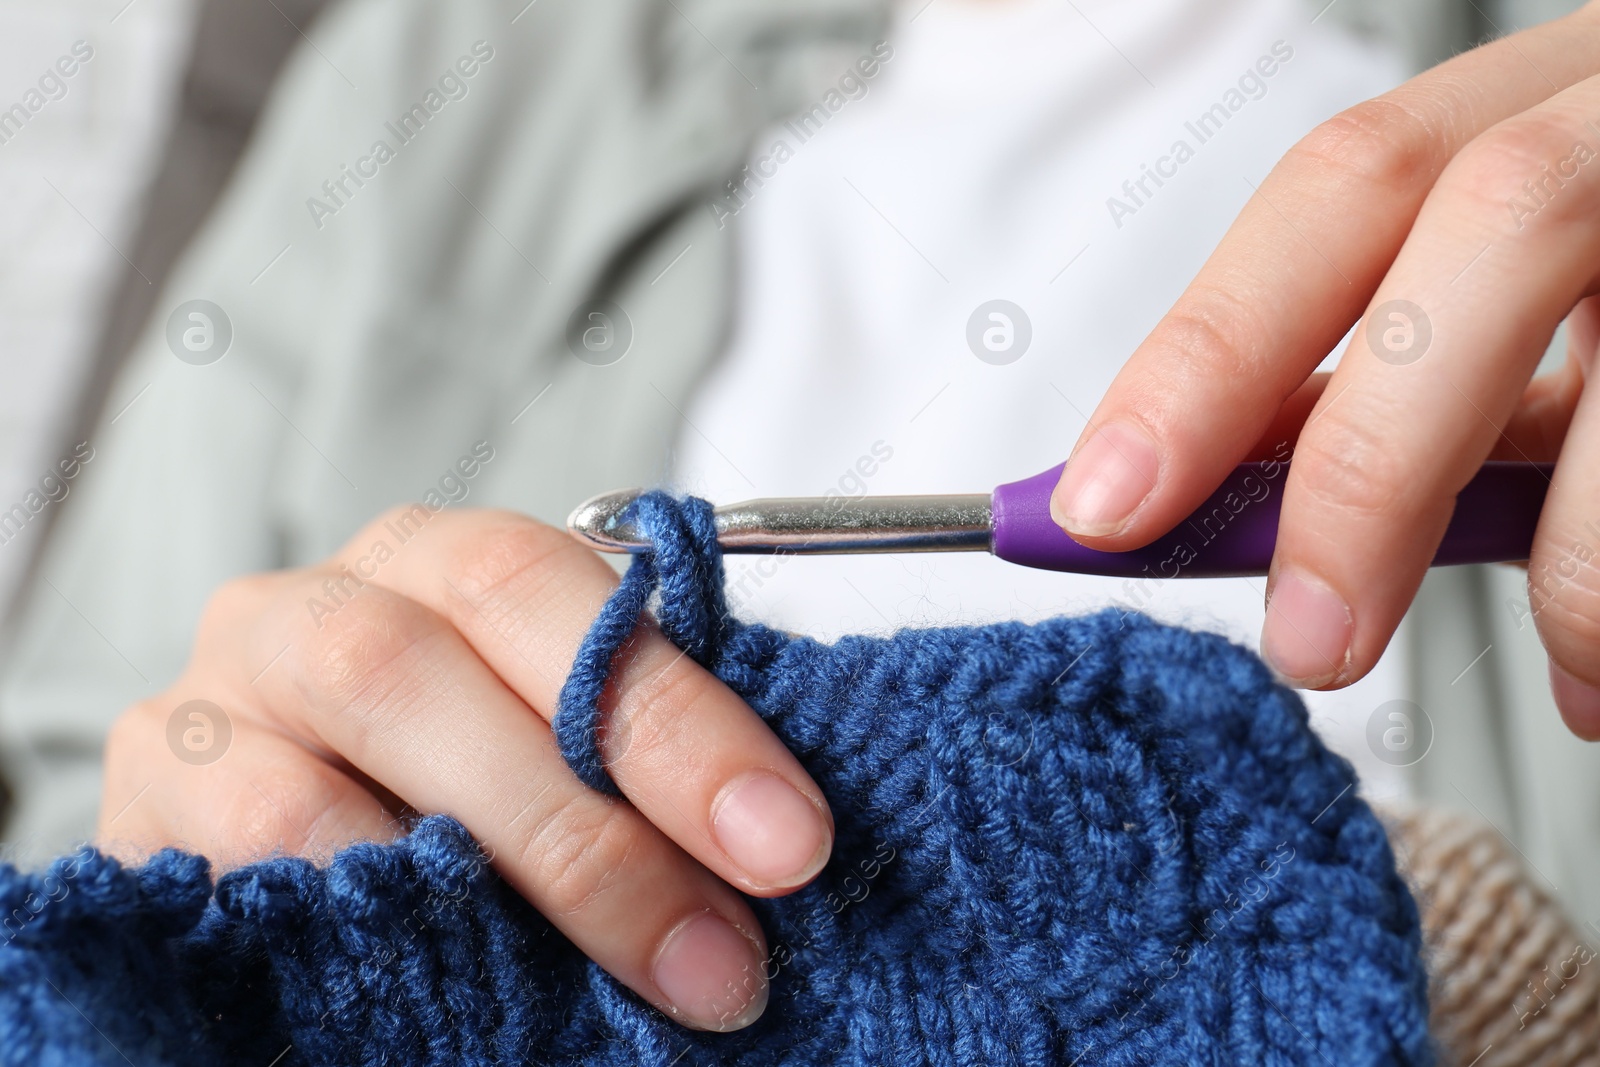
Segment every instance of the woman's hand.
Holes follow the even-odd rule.
[[[1131,358],[1090,420],[1052,500],[1054,517],[1074,538],[1099,549],[1128,550],[1153,540],[1194,509],[1255,446],[1297,437],[1268,591],[1262,653],[1283,677],[1306,688],[1335,688],[1357,680],[1375,664],[1412,599],[1450,518],[1456,495],[1486,459],[1559,460],[1529,564],[1533,614],[1551,659],[1552,687],[1567,724],[1582,737],[1600,738],[1600,430],[1600,390],[1584,388],[1600,338],[1600,11],[1592,3],[1573,15],[1468,52],[1322,125],[1299,143],[1268,175],[1192,285]],[[1556,326],[1571,313],[1571,345],[1563,371],[1529,382]],[[1331,381],[1311,374],[1324,355],[1364,316]]]
[[[561,759],[549,721],[580,640],[617,580],[610,567],[563,532],[508,513],[428,510],[420,506],[385,515],[323,566],[241,579],[220,588],[205,613],[187,671],[168,692],[134,706],[117,722],[108,741],[100,836],[126,854],[173,843],[236,863],[277,851],[323,856],[348,842],[395,837],[397,815],[408,810],[452,813],[487,847],[500,873],[596,962],[651,1002],[690,1027],[733,1030],[758,1018],[766,1002],[765,944],[756,919],[737,892],[778,896],[812,880],[827,860],[832,842],[832,818],[816,784],[759,718],[733,693],[646,624],[626,646],[609,691],[603,756],[626,801],[608,798],[583,787]],[[223,708],[232,733],[220,760],[188,740],[217,742],[204,705],[191,723],[180,707],[199,699]]]

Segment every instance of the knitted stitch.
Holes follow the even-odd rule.
[[[662,631],[743,697],[787,744],[829,797],[837,829],[832,862],[813,885],[786,898],[751,900],[772,948],[770,1005],[760,1022],[734,1035],[681,1030],[600,971],[495,876],[464,830],[447,816],[426,817],[400,843],[349,847],[324,870],[293,857],[263,861],[210,880],[206,860],[166,850],[135,870],[87,849],[39,874],[0,869],[0,1065],[457,1065],[950,1065],[1431,1064],[1417,909],[1399,877],[1382,826],[1355,793],[1353,772],[1310,731],[1303,706],[1249,653],[1222,640],[1122,614],[846,638],[831,646],[730,619],[707,504],[647,494],[633,513],[657,549],[637,559],[583,644],[561,698],[556,734],[576,773],[592,786],[613,790],[595,741],[609,663],[654,591]]]

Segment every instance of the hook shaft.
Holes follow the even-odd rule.
[[[859,553],[915,551],[989,551],[992,532],[991,498],[986,494],[845,497],[788,497],[756,499],[717,507],[713,512],[719,543],[725,552],[750,554]],[[572,533],[600,551],[637,553],[650,545],[624,516],[628,506],[643,490],[629,489],[604,493],[580,504],[566,522]]]

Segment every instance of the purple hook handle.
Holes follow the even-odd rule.
[[[1273,554],[1288,463],[1271,461],[1240,465],[1205,503],[1170,533],[1145,547],[1127,552],[1103,552],[1084,547],[1067,536],[1049,517],[1049,498],[1065,464],[1023,480],[994,489],[992,551],[997,557],[1032,568],[1121,577],[1163,578],[1265,575]],[[1431,566],[1527,560],[1554,465],[1490,461],[1461,491],[1450,523]]]

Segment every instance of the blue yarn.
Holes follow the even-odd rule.
[[[324,868],[280,857],[211,878],[206,860],[169,850],[132,869],[88,849],[34,874],[0,867],[0,1065],[183,1067],[217,1064],[338,1065],[907,1065],[1432,1064],[1418,916],[1377,819],[1355,793],[1352,769],[1317,741],[1301,704],[1249,653],[1222,640],[1111,611],[1083,618],[854,637],[829,646],[730,619],[706,504],[647,494],[634,513],[657,547],[637,560],[587,637],[561,698],[556,734],[576,773],[594,787],[613,789],[594,741],[610,662],[651,597],[662,631],[744,697],[787,743],[829,796],[838,830],[832,863],[813,886],[786,898],[751,901],[774,949],[771,1003],[759,1023],[734,1035],[697,1034],[677,1028],[599,970],[497,878],[463,828],[447,816],[426,817],[398,844],[351,846]]]
[[[596,743],[601,731],[599,705],[616,653],[630,636],[652,593],[659,587],[662,602],[671,606],[659,615],[665,634],[698,663],[709,667],[715,651],[720,648],[731,623],[723,592],[723,568],[710,504],[693,498],[680,503],[661,491],[640,495],[623,516],[650,533],[655,552],[638,555],[587,633],[559,696],[554,735],[568,764],[585,784],[602,793],[620,795],[605,768]]]

